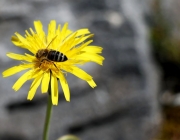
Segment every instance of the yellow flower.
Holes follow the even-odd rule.
[[[46,93],[50,84],[51,88],[51,96],[53,105],[58,105],[58,78],[61,84],[66,100],[70,102],[70,93],[68,85],[65,76],[67,72],[71,73],[81,79],[86,81],[93,89],[96,85],[91,76],[81,69],[76,66],[79,64],[84,64],[88,62],[94,62],[101,65],[104,59],[100,54],[102,52],[102,48],[98,46],[88,45],[94,40],[89,40],[93,36],[88,29],[80,29],[74,32],[68,29],[68,23],[65,23],[62,29],[60,25],[56,28],[56,21],[52,20],[49,24],[48,28],[48,32],[47,36],[43,30],[43,26],[41,21],[34,21],[35,31],[30,28],[30,34],[26,29],[25,33],[25,37],[21,36],[19,33],[15,33],[16,36],[12,36],[12,42],[17,46],[30,51],[32,53],[28,54],[26,53],[22,55],[13,53],[7,53],[7,56],[13,59],[22,61],[20,65],[12,67],[3,72],[3,77],[7,77],[17,73],[23,70],[27,70],[15,83],[12,88],[16,91],[20,89],[23,84],[28,80],[34,79],[33,80],[28,93],[27,99],[32,100],[38,87],[41,85],[41,93]]]

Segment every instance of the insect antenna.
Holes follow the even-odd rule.
[[[55,39],[56,39],[57,35],[49,42],[49,43],[46,48],[46,50]]]

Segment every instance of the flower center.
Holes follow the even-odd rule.
[[[36,67],[38,67],[42,70],[44,71],[51,70],[57,72],[55,71],[59,71],[59,70],[54,62],[45,60],[41,61],[39,61],[36,63]]]

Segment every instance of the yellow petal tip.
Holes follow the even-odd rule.
[[[54,103],[52,102],[53,105],[57,106],[58,104],[59,103]]]
[[[31,101],[33,99],[28,98],[26,99]]]

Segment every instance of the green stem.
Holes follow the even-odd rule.
[[[43,136],[43,140],[48,140],[48,134],[50,122],[51,114],[52,110],[52,106],[51,93],[51,87],[49,83],[48,93],[49,91],[48,98],[47,106],[46,115],[44,127]]]

